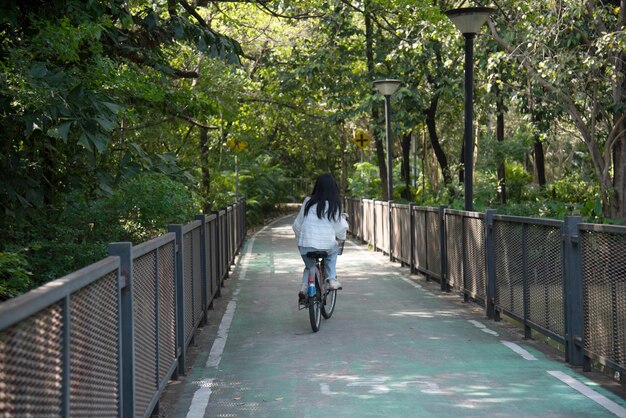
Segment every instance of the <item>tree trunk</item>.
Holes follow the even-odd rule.
[[[535,169],[537,182],[542,189],[544,188],[546,183],[545,172],[545,160],[544,153],[543,144],[540,139],[536,136],[533,144],[535,164]]]
[[[465,172],[464,168],[465,166],[465,147],[463,142],[461,145],[461,150],[459,158],[459,163],[460,161],[458,172],[458,180],[460,184],[464,183]]]
[[[211,205],[208,198],[210,191],[210,181],[209,158],[208,133],[208,129],[204,127],[200,127],[200,143],[201,165],[201,188],[204,202],[203,213],[207,214],[211,213]]]
[[[411,143],[412,131],[410,131],[403,135],[401,144],[402,148],[401,178],[404,182],[405,186],[403,193],[403,197],[410,202],[412,199],[410,183],[411,175],[411,166],[410,161]]]
[[[611,217],[622,224],[626,225],[626,145],[626,141],[623,134],[621,136],[617,143],[615,144],[613,156],[614,174],[613,185],[615,196],[611,206]],[[626,127],[626,126],[622,126],[622,132]]]
[[[614,146],[612,155],[613,163],[613,198],[610,208],[610,216],[621,223],[626,225],[626,136],[625,131],[626,127],[625,116],[623,112],[618,112],[615,116],[614,123],[618,124],[617,137]],[[624,65],[624,59],[626,59],[626,54],[620,52],[614,60],[615,66],[616,82],[614,86],[613,95],[613,99],[617,109],[623,109],[626,96],[624,85],[626,78],[626,69]],[[620,3],[618,28],[623,29],[626,25],[626,0],[621,0]]]
[[[375,75],[374,66],[373,41],[372,24],[370,14],[371,5],[369,0],[364,2],[365,39],[367,68],[370,79],[374,79]],[[376,148],[376,153],[378,162],[383,198],[386,201],[390,200],[388,191],[387,190],[387,170],[385,162],[385,156],[383,144],[381,137],[380,129],[372,129],[374,139]],[[371,113],[371,123],[376,126],[380,114],[378,108],[372,106]]]
[[[438,137],[436,129],[436,114],[439,98],[439,94],[435,94],[433,97],[429,108],[425,110],[426,120],[426,124],[428,129],[430,141],[439,164],[444,178],[444,183],[447,185],[451,183],[451,176],[446,155],[441,146]]]
[[[502,93],[498,84],[496,82],[496,93],[497,97],[496,104],[497,117],[496,124],[496,138],[499,143],[504,143],[504,109]],[[502,205],[506,205],[506,185],[505,164],[506,163],[502,152],[501,155],[497,170],[498,186],[498,194],[499,200]]]

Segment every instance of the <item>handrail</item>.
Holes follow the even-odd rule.
[[[442,291],[453,291],[484,306],[487,316],[497,321],[503,313],[521,322],[529,339],[533,330],[564,344],[566,361],[589,370],[591,360],[596,360],[622,373],[626,373],[626,329],[622,326],[626,318],[626,307],[619,295],[626,293],[626,226],[584,224],[579,217],[567,217],[565,221],[495,214],[492,209],[484,213],[451,209],[443,206],[437,208],[384,202],[377,200],[345,197],[345,206],[352,220],[349,231],[354,237],[368,242],[374,249],[388,254],[391,259],[409,265],[412,270],[440,282]],[[404,207],[409,209],[409,220],[404,211],[398,209]],[[411,254],[408,261],[405,253],[407,245]],[[403,229],[407,224],[411,226],[408,234]]]
[[[227,278],[229,269],[246,238],[245,216],[246,202],[242,200],[209,215],[200,215],[185,225],[169,225],[170,232],[135,246],[130,243],[112,243],[109,247],[111,255],[106,258],[8,301],[0,303],[0,382],[0,416],[24,416],[40,414],[69,417],[78,415],[132,417],[149,417],[158,405],[159,399],[169,380],[185,373],[185,355],[197,327],[204,324],[213,299],[221,296],[219,289]]]

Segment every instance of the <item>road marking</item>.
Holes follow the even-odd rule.
[[[211,368],[217,369],[220,363],[221,359],[227,340],[230,327],[235,313],[240,286],[237,286],[223,316],[218,329],[217,336],[213,343],[207,360],[205,365],[205,369]],[[212,392],[211,388],[213,384],[214,378],[208,378],[195,382],[199,387],[194,394],[190,406],[186,415],[187,418],[200,418],[204,417]],[[248,265],[248,260],[251,255],[254,242],[257,235],[262,232],[272,224],[270,223],[253,235],[249,243],[247,250],[241,262],[241,269],[238,278],[244,280]]]
[[[408,283],[414,287],[418,289],[422,289],[422,286],[405,277],[402,277],[402,281],[403,280]]]
[[[478,321],[474,320],[468,320],[468,322],[472,324],[478,328],[482,331],[488,334],[494,335],[495,336],[499,336],[499,334],[495,331],[488,328],[482,323]]]
[[[531,360],[529,361],[538,360],[532,354],[518,345],[512,342],[501,340],[501,343],[509,348],[521,356],[526,360]]]
[[[320,389],[322,394],[330,396],[339,394],[338,392],[334,392],[330,390],[330,388],[329,384],[325,383],[320,383]]]
[[[598,393],[576,379],[560,371],[547,371],[547,373],[560,380],[580,393],[594,401],[617,416],[622,418],[626,418],[626,409],[615,402]]]

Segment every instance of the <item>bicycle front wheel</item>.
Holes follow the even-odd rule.
[[[325,319],[329,319],[333,313],[335,308],[337,295],[337,291],[329,289],[324,293],[326,293],[323,299],[322,308],[321,306],[322,314]],[[324,287],[328,287],[327,283]]]

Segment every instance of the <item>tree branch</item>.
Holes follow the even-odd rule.
[[[299,111],[303,114],[311,118],[323,120],[327,119],[327,117],[313,114],[307,112],[302,110],[301,106],[294,105],[289,103],[281,102],[269,99],[253,98],[242,98],[238,100],[241,102],[254,102],[270,104],[276,105]]]
[[[183,115],[172,115],[178,118],[186,121],[195,126],[209,130],[217,130],[221,129],[218,126],[206,125],[199,122],[193,118],[189,116]]]

